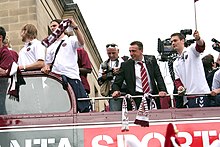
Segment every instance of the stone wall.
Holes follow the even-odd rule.
[[[12,45],[13,49],[18,51],[22,48],[23,44],[21,40],[20,33],[22,26],[28,23],[32,23],[37,27],[38,31],[38,39],[41,40],[48,35],[49,27],[49,22],[56,18],[70,18],[70,17],[74,18],[82,31],[84,35],[86,43],[85,48],[89,55],[92,65],[93,70],[91,74],[89,74],[88,79],[90,84],[91,90],[90,97],[100,96],[99,91],[99,86],[97,83],[98,72],[99,66],[102,60],[93,40],[91,35],[79,9],[77,5],[73,4],[64,6],[66,3],[71,1],[65,0],[0,0],[0,26],[3,26],[6,30]]]

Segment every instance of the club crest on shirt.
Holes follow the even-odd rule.
[[[27,46],[27,51],[30,51],[31,48],[30,47],[32,44],[30,41]]]
[[[63,42],[62,47],[64,47],[68,44],[66,43],[64,43]]]

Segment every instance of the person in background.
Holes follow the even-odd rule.
[[[205,56],[202,58],[202,61],[205,73],[206,79],[210,88],[211,91],[212,89],[212,85],[214,73],[219,69],[217,68],[215,68],[215,64],[213,55],[209,54]]]
[[[219,69],[215,67],[215,64],[213,55],[209,54],[205,56],[202,59],[203,64],[206,78],[207,82],[209,86],[211,92],[212,88],[213,79],[215,72]],[[216,102],[215,98],[210,96],[209,99],[210,97],[210,106],[216,106]]]
[[[217,70],[214,75],[212,84],[212,88],[211,95],[215,97],[214,98],[216,106],[220,106],[220,70]]]
[[[70,27],[73,29],[76,36],[71,36],[69,37],[63,33],[61,35],[56,41],[47,48],[46,58],[46,62],[45,66],[41,69],[41,71],[47,74],[50,72],[52,72],[62,77],[63,83],[65,85],[70,84],[74,92],[76,97],[77,109],[78,112],[88,112],[91,110],[91,106],[90,101],[87,100],[83,101],[78,101],[78,98],[86,98],[88,97],[84,88],[81,81],[79,74],[79,67],[77,61],[77,48],[79,48],[83,47],[84,43],[84,37],[75,21],[72,18],[71,21]],[[50,22],[50,27],[51,31],[55,31],[59,26],[62,21],[61,19],[55,19]],[[55,55],[56,50],[57,50],[59,49],[56,56]]]
[[[19,55],[18,61],[19,69],[22,70],[39,70],[43,67],[44,67],[45,56],[45,52],[46,52],[45,48],[37,38],[37,28],[32,24],[27,24],[23,26],[21,30],[21,38],[24,43],[24,47],[20,50]]]
[[[4,41],[6,36],[6,32],[4,28],[0,26],[0,76],[8,76],[10,72],[13,62],[14,62],[13,57],[11,53],[7,47],[5,46],[4,45],[3,41]],[[8,82],[8,78],[0,78],[0,115],[7,114],[6,108],[5,107],[5,103],[7,92],[7,91],[9,84]]]
[[[3,42],[4,46],[5,46],[10,50],[12,50],[12,47],[11,42],[8,36],[7,35]]]
[[[116,98],[122,95],[121,94],[120,90],[123,83],[124,80],[127,86],[126,92],[127,94],[131,94],[132,96],[137,95],[142,95],[146,92],[144,90],[145,85],[142,85],[141,69],[143,64],[143,68],[147,71],[147,76],[144,78],[148,78],[148,84],[147,88],[149,93],[154,94],[159,94],[160,97],[163,97],[167,95],[167,90],[157,62],[155,56],[151,55],[143,55],[143,46],[142,42],[138,41],[133,41],[130,45],[129,50],[131,58],[125,62],[122,63],[118,74],[117,74],[113,84],[112,87],[113,92],[112,97]],[[161,108],[160,99],[161,98],[156,98],[156,104],[158,109],[160,109]],[[141,98],[135,98],[134,100],[136,104],[138,108],[141,102]],[[131,109],[131,105],[130,107],[128,102],[128,109],[132,110]]]
[[[13,62],[14,62],[13,57],[7,47],[5,46],[4,45],[3,41],[4,41],[6,36],[6,32],[4,28],[2,27],[0,27],[0,76],[4,76],[9,75],[10,70]]]
[[[88,95],[89,93],[90,95],[90,87],[89,83],[87,79],[87,74],[91,73],[92,69],[90,60],[87,53],[84,48],[77,48],[78,62],[79,69],[80,75],[81,80],[84,87]]]
[[[17,63],[18,61],[18,54],[14,49],[13,51],[12,46],[10,40],[8,36],[7,35],[4,41],[3,40],[3,45],[9,49],[12,55],[15,62]]]
[[[218,57],[215,63],[216,64],[216,68],[218,68],[220,65],[220,53],[219,53]]]
[[[196,43],[194,43],[187,47],[184,46],[185,41],[185,37],[183,34],[179,33],[173,33],[171,36],[171,40],[172,48],[177,51],[178,55],[177,59],[174,61],[173,65],[175,76],[175,80],[174,82],[179,94],[181,94],[185,92],[189,94],[206,94],[210,93],[210,90],[207,82],[205,76],[205,74],[201,58],[200,57],[200,53],[202,53],[205,49],[205,43],[201,38],[199,32],[196,30],[193,35],[196,41]],[[186,102],[189,108],[196,107],[206,107],[210,105],[210,100],[208,97],[204,96],[195,96],[191,97],[186,97],[188,98],[184,100],[184,105]]]
[[[119,69],[122,62],[124,62],[124,60],[123,59],[119,57],[119,49],[117,44],[113,43],[112,44],[108,44],[106,45],[106,49],[108,57],[109,58],[100,65],[100,66],[98,78],[98,83],[100,86],[106,81],[110,81],[110,90],[108,94],[108,96],[111,96],[112,92],[111,87],[115,79],[115,76],[119,73]],[[110,111],[121,111],[122,103],[122,99],[110,99],[109,102]],[[124,90],[125,88],[125,84],[123,88]],[[105,96],[104,94],[103,96]]]

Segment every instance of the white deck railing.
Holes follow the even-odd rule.
[[[171,107],[174,107],[174,96],[206,96],[211,94],[209,93],[205,93],[201,94],[200,92],[200,94],[196,93],[185,93],[184,95],[174,94],[167,94],[166,96],[171,98]],[[77,99],[80,101],[87,100],[91,100],[92,102],[92,106],[94,111],[95,105],[95,100],[103,100],[116,99],[112,97],[91,97],[89,98],[81,98]],[[139,98],[144,96],[142,95],[138,95],[134,96],[131,96],[131,98]],[[155,95],[149,94],[150,97],[160,97],[159,95]],[[116,97],[119,98],[123,98],[126,96],[119,96],[121,97]]]

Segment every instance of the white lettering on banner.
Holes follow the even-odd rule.
[[[118,146],[119,146],[123,147],[124,143],[124,135],[117,135],[117,142]]]
[[[127,146],[126,144],[126,140],[131,140],[137,144],[141,145],[144,146],[142,145],[147,145],[150,140],[153,139],[158,139],[158,140],[160,143],[162,147],[164,144],[165,138],[162,134],[158,133],[149,133],[145,135],[142,139],[142,141],[139,140],[135,135],[131,134],[121,135],[117,135],[117,146],[119,147],[123,146]],[[92,147],[107,147],[109,146],[101,145],[99,143],[100,141],[104,141],[109,145],[114,143],[113,139],[109,136],[105,135],[99,135],[95,137],[94,137],[92,141]]]
[[[217,131],[216,130],[213,130],[209,131],[194,131],[194,136],[197,137],[201,137],[202,135],[203,146],[206,147],[210,146],[209,140],[209,136],[217,136]]]
[[[152,139],[158,139],[162,147],[164,146],[165,138],[162,134],[156,132],[154,133],[149,133],[144,136],[141,143],[143,144],[141,145],[148,145],[149,141]]]
[[[135,135],[128,134],[126,135],[121,135],[119,136],[124,136],[124,140],[123,144],[121,143],[120,145],[118,144],[119,145],[117,146],[123,145],[126,146],[127,147],[127,144],[126,145],[127,141],[132,140],[133,143],[139,146],[141,146],[141,142],[140,141]],[[117,138],[118,138],[118,137],[117,136]]]
[[[117,147],[126,146],[127,146],[126,142],[127,140],[131,140],[135,143],[142,146],[148,146],[149,141],[152,139],[157,139],[160,143],[161,147],[165,146],[164,145],[165,139],[164,135],[161,134],[157,132],[152,132],[154,133],[149,133],[142,137],[141,142],[137,137],[137,136],[133,134],[117,135],[117,142],[114,142],[112,137],[111,137],[107,135],[99,135],[94,137],[92,141],[92,147],[109,147],[107,146],[114,143],[117,144]],[[216,130],[212,130],[210,131],[194,131],[192,136],[190,133],[186,132],[180,132],[178,133],[178,137],[185,138],[185,143],[181,144],[182,147],[190,147],[193,142],[193,137],[201,137],[203,147],[208,147],[210,146],[209,139],[210,135],[211,137],[216,136],[220,139],[220,133],[219,135]],[[105,141],[107,145],[103,145],[99,144],[100,142],[101,141]]]
[[[41,143],[40,139],[34,139],[33,141],[34,143],[32,144],[40,144]]]
[[[101,145],[100,146],[99,141],[103,140],[106,141],[107,144],[111,144],[115,142],[113,140],[110,136],[106,135],[99,135],[95,137],[92,141],[92,147],[109,147],[107,146]]]
[[[58,147],[71,147],[71,145],[68,138],[61,138],[59,143]]]
[[[49,138],[48,140],[48,144],[52,144],[55,143],[55,138]]]
[[[10,145],[10,147],[20,147],[20,146],[17,141],[18,140],[11,140]]]
[[[48,147],[49,144],[54,144],[55,142],[55,138],[51,138],[47,139],[26,139],[24,140],[25,146],[23,147],[32,147],[32,145],[40,145],[40,147]],[[61,138],[59,142],[58,147],[71,147],[71,146],[70,142],[68,138]],[[10,143],[10,147],[21,147],[17,140],[11,140]]]
[[[178,137],[182,137],[186,139],[186,142],[183,144],[180,145],[183,147],[190,147],[191,143],[192,145],[192,139],[193,141],[191,134],[187,132],[179,132],[178,135]]]

